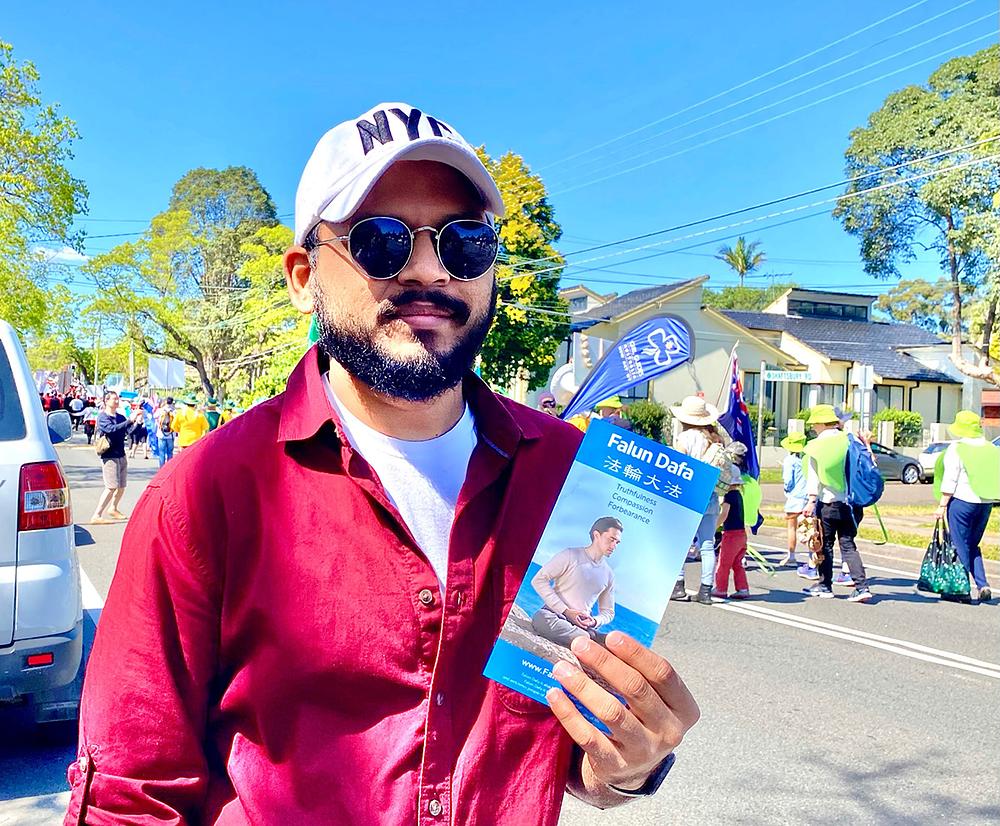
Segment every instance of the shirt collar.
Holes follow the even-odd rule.
[[[308,440],[315,436],[327,422],[338,424],[323,384],[323,373],[327,368],[325,356],[321,356],[317,345],[313,345],[302,357],[289,377],[284,395],[278,432],[278,441],[285,442]],[[496,394],[476,375],[469,373],[463,381],[463,393],[475,419],[478,433],[490,447],[507,458],[512,457],[521,439],[530,440],[540,438],[541,432],[529,416],[516,416],[517,403]]]

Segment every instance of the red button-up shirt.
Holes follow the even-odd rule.
[[[546,707],[484,678],[481,674],[581,439],[577,429],[495,395],[471,375],[463,386],[479,432],[451,531],[446,593],[368,464],[344,440],[322,384],[321,359],[314,347],[298,364],[283,394],[243,414],[166,465],[150,484],[131,518],[88,668],[82,705],[79,758],[68,770],[73,792],[65,823],[372,824],[556,824],[572,755],[571,742]]]

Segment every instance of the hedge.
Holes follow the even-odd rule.
[[[923,427],[923,420],[919,413],[887,408],[876,413],[872,420],[873,426],[873,431],[877,432],[877,425],[883,421],[891,421],[894,425],[894,441],[897,446],[911,447],[919,445],[922,437]]]
[[[659,442],[664,442],[665,435],[669,432],[670,418],[669,410],[661,403],[651,400],[639,400],[629,404],[625,415],[632,424],[633,431],[641,435]]]

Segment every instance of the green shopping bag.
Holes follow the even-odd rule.
[[[970,595],[970,585],[967,571],[958,559],[947,525],[938,520],[935,525],[933,536],[924,556],[917,585],[917,589],[951,597],[964,597]]]

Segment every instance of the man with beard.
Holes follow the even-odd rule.
[[[573,652],[626,700],[627,706],[575,667],[556,671],[561,684],[609,725],[611,738],[586,721],[563,691],[552,689],[549,708],[483,678],[482,671],[581,439],[576,429],[493,394],[470,370],[492,321],[497,295],[493,269],[499,243],[492,222],[504,209],[495,184],[471,148],[452,127],[405,104],[384,104],[325,133],[305,167],[296,198],[295,242],[283,259],[292,304],[317,316],[320,340],[299,362],[282,394],[257,406],[171,462],[154,478],[131,520],[89,664],[82,706],[79,758],[70,768],[72,795],[66,822],[429,824],[556,824],[564,789],[603,808],[654,791],[670,769],[674,749],[699,716],[696,702],[667,662],[618,631],[608,635],[607,649],[578,639]]]

